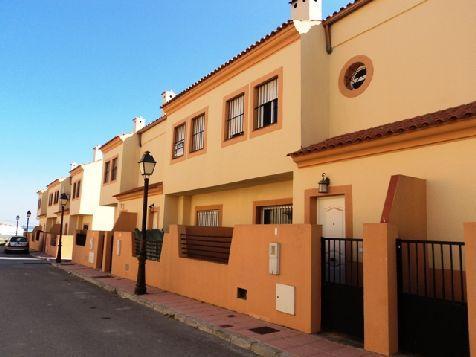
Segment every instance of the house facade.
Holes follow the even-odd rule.
[[[94,268],[107,265],[112,274],[134,280],[138,263],[131,231],[142,226],[144,181],[140,174],[138,162],[147,151],[158,161],[150,181],[146,223],[149,230],[164,229],[165,236],[159,257],[147,262],[147,276],[151,285],[308,332],[338,330],[364,341],[365,349],[388,355],[400,350],[426,354],[445,347],[437,343],[440,331],[465,353],[476,345],[476,335],[468,336],[468,325],[476,324],[469,297],[472,288],[466,265],[472,255],[466,251],[469,234],[463,223],[476,220],[476,171],[473,166],[476,143],[476,77],[468,72],[476,61],[474,49],[476,2],[461,0],[453,6],[442,0],[357,0],[323,20],[321,14],[321,1],[290,1],[292,19],[178,94],[163,92],[162,116],[146,126],[142,117],[135,118],[133,132],[116,136],[100,147],[103,159],[73,169],[68,180],[54,180],[41,195],[49,204],[38,212],[45,215],[47,230],[57,223],[56,192],[74,192],[65,222],[73,229],[83,229],[86,224],[93,231],[112,231],[111,235],[90,233],[91,253],[85,247],[84,258],[94,253]],[[407,299],[414,299],[426,312],[428,298],[434,299],[436,311],[449,301],[462,308],[448,314],[446,329],[432,330],[436,323],[430,319],[423,323],[431,338],[420,344],[430,350],[418,351],[405,334],[420,323],[418,314],[405,313]],[[84,202],[98,202],[97,210],[108,209],[108,225],[94,225],[94,209]],[[283,304],[277,291],[287,291],[290,300]],[[95,179],[96,185],[86,185],[86,171]],[[344,322],[333,319],[345,315]]]

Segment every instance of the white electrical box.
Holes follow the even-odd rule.
[[[90,248],[90,250],[93,250],[94,248],[94,238],[91,237],[89,244]]]
[[[280,273],[280,263],[279,265],[280,257],[280,243],[270,243],[269,246],[269,274],[275,275],[279,275]]]
[[[282,284],[276,284],[276,310],[291,315],[295,315],[295,287],[293,286]]]
[[[88,261],[90,264],[94,264],[94,252],[90,252],[88,256]]]
[[[121,254],[121,240],[117,240],[116,245],[116,252],[117,256],[120,256]]]

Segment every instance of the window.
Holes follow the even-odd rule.
[[[259,218],[259,223],[264,224],[292,224],[292,219],[293,205],[276,205],[274,206],[266,206],[260,207],[259,212],[260,217]]]
[[[260,85],[255,89],[256,101],[257,106],[255,108],[255,119],[254,128],[257,129],[263,128],[273,124],[276,124],[278,119],[278,78],[276,77],[265,83]]]
[[[226,140],[229,140],[233,138],[244,134],[244,125],[243,127],[244,119],[244,101],[245,97],[244,93],[236,97],[227,101],[226,135]]]
[[[106,161],[108,162],[105,162],[104,172],[103,183],[105,183],[109,182],[110,166],[110,161]]]
[[[117,179],[118,163],[118,158],[114,158],[113,160],[112,158],[111,171],[111,181],[115,181]]]
[[[212,210],[201,210],[197,211],[197,226],[210,227],[216,227],[220,226],[220,210],[218,209],[214,209]]]
[[[80,194],[80,191],[81,179],[73,184],[73,190],[72,195],[73,199],[78,198],[79,198]]]
[[[53,194],[49,194],[48,206],[52,206],[53,200]]]
[[[367,76],[367,69],[365,65],[365,64],[358,62],[349,67],[348,72],[345,79],[346,83],[346,87],[351,90],[353,90],[357,89],[361,87],[365,81]]]
[[[339,89],[343,95],[349,98],[353,98],[363,93],[370,84],[373,74],[373,65],[371,59],[363,55],[359,55],[352,58],[342,67],[339,78]]]
[[[205,132],[205,114],[202,114],[192,119],[192,129],[191,148],[191,152],[199,151],[200,150],[204,148]]]
[[[59,201],[59,191],[56,191],[54,195],[54,204],[57,204]]]
[[[173,156],[173,158],[178,158],[183,156],[184,155],[185,133],[185,123],[175,127],[174,132]]]
[[[38,209],[42,208],[41,207],[41,199],[38,199]]]

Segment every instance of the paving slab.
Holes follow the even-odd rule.
[[[137,302],[165,315],[230,342],[235,345],[262,356],[286,356],[363,357],[379,356],[360,348],[335,342],[319,335],[307,334],[302,332],[263,321],[244,314],[202,302],[153,287],[148,287],[148,294],[139,297],[133,294],[135,282],[129,280],[108,275],[101,271],[81,266],[77,264],[59,265],[49,258],[49,261],[56,267],[127,299]],[[263,334],[256,333],[250,330],[255,327],[270,327],[277,330],[276,332]],[[45,257],[40,255],[36,257]]]

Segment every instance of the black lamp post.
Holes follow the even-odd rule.
[[[18,228],[20,216],[18,214],[16,217],[16,234],[14,235],[18,235]]]
[[[29,224],[29,220],[31,216],[31,211],[27,211],[27,220],[26,231],[28,234]]]
[[[146,273],[145,269],[146,259],[146,229],[147,207],[149,183],[149,177],[153,174],[156,162],[150,152],[146,151],[143,156],[139,164],[141,173],[144,178],[143,208],[142,219],[142,236],[140,242],[140,251],[138,257],[138,266],[137,279],[136,286],[134,291],[136,295],[142,295],[146,294]]]
[[[60,232],[60,236],[58,244],[58,248],[57,252],[56,263],[60,264],[62,260],[62,237],[63,229],[64,211],[69,199],[68,195],[66,193],[62,193],[60,196],[61,212],[61,218],[60,227],[61,225]]]

